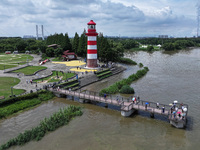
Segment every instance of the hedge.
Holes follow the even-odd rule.
[[[45,90],[43,90],[33,93],[28,94],[16,97],[14,97],[3,100],[0,101],[0,107],[14,103],[18,101],[30,99],[38,97],[39,94],[47,93],[51,93],[50,92]]]
[[[149,71],[148,67],[144,67],[144,69],[140,70],[138,70],[136,74],[133,74],[131,75],[127,78],[117,82],[113,84],[107,88],[103,89],[100,91],[100,95],[103,95],[104,93],[109,94],[114,94],[120,92],[120,89],[125,85],[130,85],[132,82],[137,80],[142,77]]]
[[[100,74],[104,72],[111,70],[109,68],[104,70],[98,71],[97,70],[96,74]]]
[[[62,87],[73,84],[79,81],[76,79],[66,82],[56,85],[58,88],[58,86]]]
[[[119,58],[118,62],[126,64],[135,65],[136,65],[138,64],[134,61],[128,58],[124,58],[123,57]]]

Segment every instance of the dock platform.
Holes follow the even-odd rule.
[[[74,97],[78,97],[80,102],[84,103],[85,102],[92,101],[97,102],[119,106],[121,110],[121,115],[127,117],[131,115],[133,113],[138,110],[140,111],[144,111],[149,112],[151,117],[154,117],[154,114],[157,114],[166,116],[169,120],[170,124],[177,128],[186,128],[188,109],[188,104],[176,103],[168,105],[164,104],[160,104],[153,102],[141,100],[139,98],[133,101],[133,97],[131,97],[127,99],[120,98],[116,96],[108,95],[110,96],[100,96],[98,92],[88,91],[80,91],[82,90],[73,91],[62,89],[53,89],[51,86],[48,90],[53,92],[56,96],[61,97],[72,96],[74,99]]]

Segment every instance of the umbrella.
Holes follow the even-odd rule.
[[[147,102],[144,104],[148,105],[150,103]]]
[[[177,112],[177,114],[181,114],[181,112]]]
[[[169,106],[172,106],[174,104],[170,103]]]
[[[174,103],[178,103],[177,99],[176,101],[175,99]]]
[[[185,113],[187,110],[186,106],[183,110]]]

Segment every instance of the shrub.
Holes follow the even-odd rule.
[[[139,63],[139,67],[142,68],[143,66],[143,64],[141,63]]]
[[[134,94],[135,93],[133,88],[128,85],[123,85],[121,89],[120,88],[120,93],[125,94]]]
[[[114,94],[118,92],[120,92],[121,88],[125,85],[129,85],[134,81],[135,81],[140,78],[144,76],[149,70],[148,67],[144,67],[144,69],[140,70],[138,70],[136,74],[134,74],[130,75],[127,79],[124,79],[115,83],[107,88],[103,89],[100,91],[100,95],[103,95],[104,93],[109,94]]]
[[[120,64],[121,63],[133,65],[137,65],[138,64],[134,61],[128,58],[122,58],[122,56],[119,60]]]

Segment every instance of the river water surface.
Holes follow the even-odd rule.
[[[133,82],[131,86],[135,89],[136,95],[140,95],[140,99],[168,104],[176,100],[185,103],[189,105],[188,123],[186,129],[177,129],[171,126],[167,120],[167,119],[162,116],[155,116],[155,119],[150,118],[148,113],[142,112],[127,118],[121,116],[119,111],[90,104],[82,104],[63,98],[56,98],[41,105],[31,110],[22,113],[5,120],[0,120],[0,144],[2,144],[8,140],[18,135],[18,134],[39,124],[39,121],[61,108],[72,104],[75,105],[84,106],[83,115],[74,119],[67,125],[60,128],[53,132],[47,134],[42,140],[37,142],[33,141],[21,146],[12,147],[11,149],[30,150],[40,149],[41,150],[81,150],[79,149],[86,150],[132,150],[130,149],[139,150],[161,149],[164,150],[187,150],[189,149],[194,150],[199,149],[200,145],[199,139],[200,139],[200,86],[200,49],[194,49],[192,50],[182,51],[170,53],[156,52],[151,53],[141,52],[134,53],[132,52],[126,54],[125,56],[132,59],[137,62],[142,63],[150,69],[146,76],[135,82]],[[138,66],[126,66],[127,70],[122,73],[86,87],[88,90],[97,91],[117,81],[127,77],[138,70]]]

